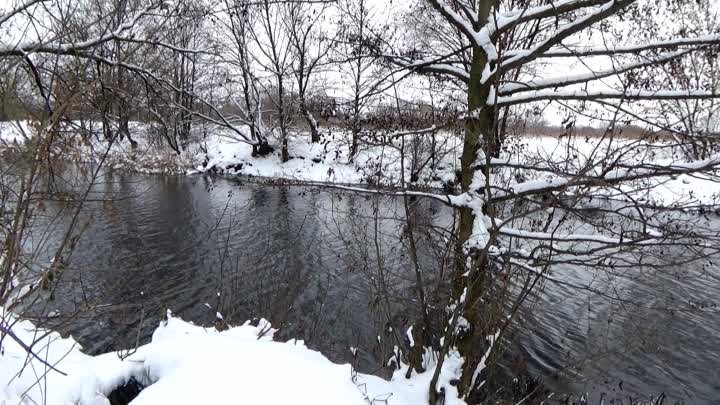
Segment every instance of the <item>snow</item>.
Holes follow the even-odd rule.
[[[183,404],[212,404],[235,403],[240,396],[244,403],[255,404],[364,404],[363,398],[350,376],[350,365],[337,365],[330,362],[319,353],[308,349],[300,343],[278,343],[270,341],[270,335],[258,340],[256,330],[247,328],[233,329],[228,333],[209,333],[198,328],[187,328],[184,334],[169,330],[159,329],[152,349],[142,355],[148,380],[153,382],[133,403],[137,405],[166,403]],[[192,388],[178,391],[179,387]]]
[[[475,192],[469,192],[454,196],[449,196],[450,204],[456,207],[465,207],[471,209],[475,218],[473,222],[473,228],[472,233],[466,242],[465,249],[469,251],[474,250],[479,250],[484,248],[489,240],[489,232],[487,228],[490,224],[491,219],[483,213],[484,198]],[[481,171],[476,171],[476,176]]]
[[[146,387],[131,403],[135,405],[181,404],[222,404],[239,403],[273,405],[297,404],[328,405],[365,405],[379,401],[391,405],[415,405],[427,402],[427,395],[432,373],[415,374],[408,380],[404,376],[408,366],[402,366],[389,382],[374,376],[354,373],[348,364],[334,364],[318,352],[308,349],[301,341],[273,342],[274,330],[266,320],[260,320],[257,326],[246,324],[223,331],[197,326],[168,315],[153,334],[152,342],[122,356],[120,351],[92,357],[82,353],[81,348],[72,338],[62,338],[56,333],[36,328],[31,322],[19,320],[12,314],[2,310],[2,325],[11,325],[10,330],[27,345],[36,340],[33,349],[43,361],[28,357],[26,350],[9,336],[4,336],[0,358],[0,403],[9,405],[43,403],[50,405],[109,405],[106,397],[110,392],[134,378]],[[443,365],[438,385],[446,390],[446,405],[463,405],[450,381],[458,375],[462,362],[457,353],[450,353]],[[426,366],[433,366],[432,356],[426,355]],[[53,371],[47,364],[53,365],[58,371]]]
[[[511,187],[511,194],[526,194],[537,190],[548,189],[563,186],[569,184],[569,179],[550,176],[546,176],[545,178],[533,180],[517,184]]]
[[[471,381],[471,386],[475,386],[477,380],[480,376],[481,372],[486,368],[487,359],[488,360],[496,341],[497,341],[500,334],[499,329],[494,335],[488,336],[486,338],[488,346],[485,351],[474,372]]]
[[[424,166],[412,187],[435,190],[401,190],[403,177],[406,185],[410,182],[412,157],[406,156],[404,176],[402,176],[399,149],[391,146],[363,146],[353,160],[349,161],[349,134],[343,130],[323,128],[321,143],[312,144],[307,133],[291,133],[289,140],[290,161],[281,163],[279,150],[265,157],[252,157],[252,146],[237,139],[231,130],[209,127],[205,141],[192,141],[179,156],[150,137],[151,127],[134,121],[129,127],[138,146],[133,148],[127,139],[112,144],[105,162],[106,167],[149,173],[198,174],[211,172],[231,176],[250,176],[313,184],[331,184],[349,191],[372,192],[365,186],[385,185],[383,193],[432,197],[454,206],[471,208],[482,217],[482,204],[486,179],[479,170],[475,172],[470,193],[456,195],[437,193],[438,189],[457,183],[456,172],[460,167],[462,140],[457,135],[432,129],[417,131],[420,135],[403,132],[390,133],[384,138],[393,140],[397,147],[400,137],[429,139],[430,133],[435,133],[438,149],[436,167]],[[579,179],[569,175],[558,174],[558,169],[566,166],[569,172],[580,171],[585,164],[594,167],[594,172],[586,175],[612,180],[624,176],[635,178],[654,173],[662,174],[640,184],[630,180],[622,186],[635,198],[667,207],[679,202],[695,205],[714,205],[720,199],[720,184],[711,171],[720,164],[718,157],[695,162],[684,161],[680,150],[667,141],[648,142],[621,138],[609,139],[527,134],[518,138],[509,138],[502,156],[491,160],[492,165],[502,169],[495,170],[490,183],[493,198],[510,197],[514,194],[531,193],[550,187],[568,187],[564,192],[572,192],[572,187]],[[63,158],[76,161],[99,161],[107,148],[106,142],[93,137],[88,143],[76,136],[68,137],[61,152]],[[23,131],[30,135],[32,126],[29,122],[12,123],[2,122],[0,126],[0,149],[24,143]],[[483,246],[488,218],[476,222],[473,246]],[[602,161],[611,161],[622,155],[615,169],[605,171],[601,166]],[[486,158],[479,155],[476,165],[485,165]],[[96,132],[99,128],[97,123],[87,123]],[[670,171],[682,172],[672,176],[662,175]],[[596,187],[596,195],[604,195],[601,187]]]
[[[224,136],[212,136],[207,141],[207,163],[203,165],[199,163],[191,173],[199,173],[216,170],[229,174],[274,178],[303,182],[347,184],[374,184],[379,181],[386,185],[399,186],[401,182],[401,165],[399,152],[396,148],[379,146],[361,148],[351,162],[349,158],[349,134],[340,130],[323,130],[323,140],[319,143],[310,143],[308,134],[290,134],[287,146],[292,159],[282,164],[278,151],[266,157],[256,158],[251,156],[252,147]],[[438,142],[440,159],[434,170],[429,167],[420,174],[418,184],[438,188],[443,186],[444,179],[454,178],[454,172],[459,166],[459,151],[461,139],[450,136],[442,136]],[[411,161],[407,158],[404,176],[406,182],[410,180],[410,169]],[[394,137],[391,133],[388,138]]]
[[[124,384],[132,375],[141,373],[141,364],[134,362],[122,362],[114,353],[93,358],[82,353],[78,344],[73,339],[63,339],[56,333],[52,333],[36,328],[29,321],[20,321],[0,308],[1,326],[11,325],[12,332],[27,345],[33,344],[33,350],[43,361],[33,358],[28,358],[27,353],[19,343],[4,334],[0,356],[0,403],[11,405],[20,404],[43,403],[42,399],[47,398],[47,405],[60,404],[98,405],[108,403],[104,398],[114,387]],[[48,365],[52,365],[64,375],[50,369]]]
[[[28,133],[29,128],[27,121],[22,121],[17,123],[15,122],[0,121],[0,147],[11,146],[15,144],[20,144],[24,143],[24,139],[23,132]]]
[[[544,90],[530,91],[526,93],[507,96],[502,96],[488,100],[488,105],[511,105],[543,100],[585,100],[590,99],[594,100],[611,99],[636,100],[665,100],[688,99],[699,99],[712,98],[718,96],[717,91],[707,91],[694,89],[688,90],[668,90],[654,91],[634,89],[628,89],[626,90],[597,90],[593,91],[581,90],[569,90],[565,91],[549,90]],[[568,78],[567,84],[573,84],[569,82],[573,78]]]

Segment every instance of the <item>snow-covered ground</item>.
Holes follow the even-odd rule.
[[[148,127],[139,123],[132,123],[130,129],[137,144],[134,148],[127,139],[116,141],[111,147],[105,161],[106,166],[146,173],[184,173],[193,174],[211,172],[232,175],[243,175],[292,181],[352,184],[371,184],[379,182],[390,185],[399,185],[401,166],[399,149],[386,146],[361,146],[355,159],[349,160],[349,134],[340,130],[324,130],[321,143],[310,143],[308,134],[292,133],[289,138],[289,150],[291,158],[286,164],[281,162],[279,148],[274,144],[275,152],[265,157],[252,157],[252,146],[234,139],[232,131],[225,129],[215,129],[204,140],[191,142],[179,156],[168,147],[151,140],[147,135]],[[438,135],[436,160],[434,166],[429,161],[425,163],[429,156],[426,146],[420,155],[424,164],[422,170],[414,170],[409,159],[405,163],[405,179],[409,182],[414,171],[418,172],[417,186],[442,187],[444,183],[455,179],[455,170],[459,164],[461,141],[458,137]],[[76,161],[99,161],[108,147],[106,143],[94,137],[87,141],[78,136],[68,136],[65,143],[60,142],[59,154],[65,158]],[[0,149],[11,147],[24,142],[23,132],[31,133],[28,122],[0,122]],[[408,142],[407,150],[409,155],[411,147]]]
[[[346,132],[335,130],[324,133],[321,143],[310,143],[308,134],[291,134],[288,147],[291,158],[286,164],[281,162],[278,149],[271,156],[256,158],[251,156],[252,148],[245,144],[237,142],[225,136],[217,136],[207,139],[207,160],[196,159],[195,173],[216,170],[224,173],[275,178],[306,182],[322,182],[348,184],[368,184],[379,183],[400,186],[400,175],[402,166],[399,149],[386,146],[361,146],[353,161],[349,159],[349,136]],[[462,143],[459,138],[440,134],[437,141],[437,160],[434,167],[429,163],[421,170],[417,180],[417,185],[441,188],[444,182],[454,181],[456,168],[458,168]],[[410,158],[404,163],[405,181],[411,181],[413,169]],[[429,158],[429,149],[425,148],[419,160],[423,162]],[[411,154],[409,144],[406,149],[406,156]],[[425,141],[429,143],[429,137],[425,136]]]
[[[458,136],[444,132],[437,132],[435,161],[430,159],[430,135],[423,135],[414,155],[411,137],[406,138],[406,159],[401,162],[397,138],[392,146],[361,146],[355,159],[349,160],[349,135],[342,130],[324,129],[322,141],[316,144],[309,142],[309,134],[293,133],[289,139],[290,160],[282,164],[279,149],[266,157],[252,157],[252,146],[233,139],[232,132],[225,129],[213,129],[203,141],[191,142],[179,156],[148,135],[148,126],[133,122],[130,129],[137,144],[134,148],[127,139],[114,143],[107,154],[105,164],[109,167],[148,173],[198,174],[203,173],[250,176],[299,182],[317,182],[343,184],[401,186],[401,170],[404,166],[404,181],[415,187],[443,188],[457,184],[456,173],[460,166],[462,142]],[[521,163],[525,166],[550,168],[558,172],[585,172],[596,175],[601,174],[603,161],[629,166],[646,165],[669,165],[686,162],[678,148],[663,140],[652,143],[630,139],[605,139],[561,136],[527,135],[507,140],[500,160]],[[649,182],[634,184],[633,198],[663,205],[712,205],[720,203],[720,183],[708,175],[694,174],[659,178]],[[107,148],[107,143],[94,137],[87,141],[78,136],[68,136],[66,143],[60,143],[58,154],[67,159],[78,161],[99,161]],[[503,189],[517,188],[519,183],[531,181],[554,181],[559,175],[544,171],[511,168],[495,171],[493,181]],[[15,123],[0,122],[0,148],[23,144],[23,134]],[[618,195],[618,190],[598,190],[594,193],[605,196]],[[29,133],[29,123],[19,123]],[[627,193],[629,185],[625,185],[621,192]],[[589,162],[591,171],[584,170]]]
[[[581,173],[589,168],[588,175],[602,176],[607,164],[612,163],[618,167],[641,167],[649,168],[658,167],[681,166],[687,162],[679,147],[674,146],[668,141],[659,140],[653,143],[635,139],[603,139],[580,137],[576,138],[528,135],[511,140],[507,146],[509,150],[500,159],[541,167],[553,167],[559,172]],[[631,197],[638,201],[644,201],[663,206],[682,206],[715,205],[720,204],[720,182],[717,177],[717,173],[696,173],[674,176],[660,176],[653,179],[624,184],[618,189],[596,189],[594,195],[624,199]],[[561,176],[536,173],[534,177],[519,180],[527,183],[533,180],[550,181]],[[507,184],[517,189],[517,170]]]
[[[19,320],[13,315],[0,309],[1,325],[10,325],[14,335],[26,345],[36,342],[32,348],[38,358],[31,357],[25,349],[8,335],[2,335],[0,358],[0,404],[94,405],[109,404],[107,397],[115,388],[125,385],[132,377],[146,387],[131,403],[135,405],[185,404],[192,405],[202,404],[323,405],[416,405],[426,403],[431,371],[405,379],[405,368],[397,371],[390,382],[374,376],[355,373],[349,364],[339,365],[331,362],[318,352],[306,348],[302,341],[276,342],[272,340],[274,331],[264,319],[255,326],[248,324],[222,331],[196,326],[169,315],[153,334],[152,342],[131,351],[109,353],[93,357],[83,354],[80,347],[71,337],[63,338],[56,333],[38,329],[30,322]],[[460,405],[465,403],[456,397],[456,391],[449,383],[449,378],[462,363],[452,356],[445,362],[439,383],[446,390],[446,405]]]

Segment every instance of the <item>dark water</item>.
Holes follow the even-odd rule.
[[[299,187],[277,187],[201,177],[173,177],[107,173],[94,188],[89,198],[110,201],[88,203],[82,211],[80,224],[87,225],[50,300],[46,293],[28,313],[61,314],[62,329],[73,334],[90,354],[124,348],[148,341],[166,307],[185,319],[212,326],[217,311],[231,324],[255,317],[267,317],[289,337],[299,337],[336,361],[350,361],[348,347],[360,347],[362,370],[375,372],[393,344],[384,326],[389,322],[399,328],[413,315],[413,269],[405,248],[402,199],[380,198]],[[554,269],[553,277],[628,297],[629,301],[611,301],[601,295],[547,282],[538,296],[525,309],[509,352],[551,388],[566,392],[590,392],[597,400],[603,392],[614,398],[665,393],[686,403],[720,404],[720,316],[715,305],[720,292],[720,280],[716,271],[690,267],[659,274],[640,269],[632,276],[611,279],[571,267]],[[452,222],[452,211],[431,201],[412,201],[411,209],[425,235],[437,235]],[[421,267],[430,280],[438,270],[442,248],[436,239],[420,237]],[[48,211],[61,212],[59,224],[66,223],[73,207],[56,202]],[[389,301],[380,300],[380,289],[388,288]],[[49,250],[57,241],[51,238],[42,249]],[[388,285],[378,282],[381,275]]]
[[[299,187],[277,187],[202,177],[166,177],[109,173],[97,181],[88,199],[102,201],[87,203],[81,212],[78,228],[86,226],[53,291],[34,297],[27,314],[62,315],[48,324],[73,334],[88,353],[100,353],[148,341],[167,307],[186,320],[212,326],[218,311],[228,324],[237,324],[256,317],[268,317],[286,338],[303,338],[310,347],[320,349],[334,361],[351,362],[349,347],[360,347],[360,369],[375,371],[390,355],[393,343],[384,328],[388,322],[400,328],[411,316],[414,296],[408,287],[415,281],[402,239],[404,207],[398,199],[361,196]],[[50,202],[46,220],[37,225],[39,236],[52,223],[50,239],[36,238],[43,252],[53,252],[76,206]],[[453,214],[433,201],[412,201],[412,209],[422,224],[446,227]],[[378,276],[380,266],[387,281],[389,302],[378,302],[381,295]],[[426,269],[437,268],[430,257],[421,258]],[[85,187],[72,184],[59,185],[71,189]],[[51,253],[39,260],[49,264]],[[430,246],[420,253],[431,253]]]

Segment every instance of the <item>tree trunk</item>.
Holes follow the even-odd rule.
[[[473,377],[486,348],[485,338],[494,331],[494,318],[486,306],[490,304],[479,299],[488,291],[492,277],[489,260],[483,252],[470,252],[471,257],[469,269],[465,247],[473,232],[475,217],[473,211],[468,208],[461,208],[459,214],[459,224],[457,229],[456,264],[453,280],[451,302],[462,306],[460,314],[467,321],[468,327],[454,336],[454,345],[464,360],[457,387],[460,396],[466,398],[473,392]],[[486,179],[490,177],[489,167],[477,159],[495,153],[497,140],[494,133],[494,108],[486,103],[492,87],[492,82],[482,83],[482,73],[488,63],[487,56],[482,48],[475,46],[472,51],[472,62],[467,92],[469,116],[465,124],[465,133],[461,165],[461,186],[464,193],[474,193],[485,184],[473,184],[476,170],[483,170]],[[478,12],[482,25],[488,17],[493,0],[481,0],[478,4]],[[438,397],[437,378],[433,378],[430,389],[431,405]],[[491,209],[485,205],[484,210]],[[481,308],[480,302],[484,302]]]
[[[303,99],[300,103],[301,114],[302,113],[309,127],[311,135],[311,143],[320,143],[320,138],[317,121],[313,115],[308,109],[306,104]]]
[[[351,125],[351,133],[352,137],[351,142],[349,161],[353,161],[356,154],[358,150],[359,139],[361,127],[360,118],[360,102],[358,94],[358,89],[356,92],[353,109],[353,115]]]
[[[287,137],[283,135],[282,139],[281,150],[281,155],[282,161],[283,163],[289,161],[289,155]]]
[[[289,161],[287,121],[286,116],[285,105],[284,81],[282,75],[277,75],[278,91],[278,112],[281,141],[281,160],[283,163]],[[276,67],[279,71],[280,68],[277,64]]]
[[[349,153],[350,154],[349,159],[349,161],[353,161],[358,149],[359,128],[356,128],[355,124],[353,124],[352,133],[351,145]]]
[[[485,337],[491,334],[493,329],[491,319],[484,319],[490,314],[486,311],[482,317],[479,306],[480,298],[487,290],[491,276],[489,261],[484,253],[471,252],[472,258],[471,267],[467,273],[464,245],[472,235],[475,219],[473,211],[464,207],[460,212],[460,219],[458,233],[458,265],[453,282],[453,299],[460,303],[460,298],[464,295],[462,315],[468,322],[469,328],[458,336],[456,343],[460,355],[465,359],[458,388],[460,395],[465,396],[469,395],[473,389],[472,380],[479,362],[485,350]],[[486,104],[491,88],[491,83],[481,83],[481,75],[488,61],[483,50],[476,47],[473,51],[473,59],[470,82],[468,88],[468,108],[473,113],[466,123],[464,144],[461,162],[461,186],[463,192],[478,192],[477,188],[485,185],[473,183],[476,170],[483,170],[485,178],[489,178],[490,174],[489,166],[479,162],[478,158],[493,154],[496,149],[496,138],[494,132],[494,109]],[[482,147],[484,153],[478,154]]]

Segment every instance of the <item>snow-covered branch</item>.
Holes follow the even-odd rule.
[[[720,34],[709,34],[692,38],[682,38],[671,40],[654,42],[645,44],[635,44],[619,46],[610,46],[606,45],[586,48],[578,48],[554,49],[544,52],[537,57],[541,58],[575,57],[592,56],[608,56],[624,54],[634,54],[646,51],[660,49],[671,49],[688,46],[696,46],[720,44]],[[528,50],[509,50],[503,53],[503,57],[509,59],[520,57],[527,54]]]
[[[472,41],[475,37],[476,33],[473,23],[440,2],[440,0],[427,0],[442,16],[456,28],[463,33],[466,37]],[[480,45],[476,43],[475,45]]]
[[[490,199],[494,201],[500,201],[533,195],[539,195],[550,192],[558,191],[572,187],[587,186],[607,187],[612,185],[644,179],[667,176],[671,176],[716,170],[720,169],[720,154],[708,159],[684,163],[654,164],[640,164],[629,167],[621,166],[614,166],[597,176],[585,175],[580,175],[573,177],[557,177],[549,176],[543,179],[533,180],[516,184],[507,190],[497,190]]]
[[[507,96],[524,91],[535,91],[545,89],[562,87],[615,76],[632,70],[664,63],[687,54],[693,50],[678,50],[680,51],[669,52],[653,58],[649,58],[619,66],[614,66],[610,68],[572,76],[553,77],[539,80],[524,82],[511,83],[501,86],[498,93],[502,96]]]
[[[552,17],[578,10],[582,8],[600,5],[608,0],[561,0],[546,5],[507,12],[498,14],[497,25],[492,31],[497,34],[507,31],[518,25],[535,20]],[[494,20],[488,23],[494,25]]]
[[[162,41],[150,39],[138,38],[126,36],[116,36],[107,40],[116,40],[122,42],[127,42],[164,48],[173,51],[186,54],[200,54],[213,55],[216,53],[205,50],[181,47]]]
[[[543,232],[537,232],[509,227],[502,227],[498,230],[501,235],[516,237],[524,239],[528,239],[544,241],[567,242],[589,242],[610,245],[618,245],[639,244],[651,242],[653,240],[663,238],[660,233],[647,234],[643,237],[638,239],[632,240],[617,238],[596,234],[566,234]]]
[[[376,189],[341,185],[336,183],[310,183],[306,182],[302,183],[310,186],[330,188],[359,193],[370,194],[374,194],[387,196],[404,197],[421,197],[430,198],[441,202],[449,206],[458,206],[454,201],[453,196],[449,195],[438,194],[427,192],[416,191],[404,189],[395,190],[387,189]]]
[[[487,57],[488,61],[493,61],[498,58],[498,54],[491,38],[492,31],[490,25],[486,24],[479,29],[474,28],[481,21],[470,21],[444,5],[438,0],[428,0],[433,7],[448,21],[456,27],[459,31],[463,33],[470,43],[474,46],[478,47],[484,51]],[[476,19],[480,16],[474,16]]]
[[[694,90],[660,90],[656,91],[632,89],[624,90],[580,90],[557,91],[553,90],[541,90],[507,96],[499,96],[494,99],[488,100],[488,104],[492,105],[505,106],[528,103],[536,101],[565,100],[588,100],[617,99],[634,101],[643,100],[696,100],[720,98],[720,93],[716,91]]]
[[[33,6],[37,4],[49,1],[50,0],[28,0],[9,11],[4,14],[0,15],[0,26],[11,19],[15,16],[27,10]]]
[[[24,56],[34,53],[42,53],[60,55],[65,55],[82,56],[82,52],[98,46],[104,43],[114,40],[128,38],[125,34],[138,25],[139,21],[145,17],[150,16],[154,10],[159,9],[163,3],[154,2],[142,9],[127,21],[119,25],[118,28],[104,35],[81,42],[71,43],[46,43],[42,41],[12,45],[8,45],[0,48],[0,56]]]
[[[610,0],[597,10],[587,15],[561,27],[554,33],[546,39],[538,43],[532,48],[527,50],[517,51],[511,56],[501,63],[501,70],[510,70],[526,64],[536,59],[554,46],[561,44],[563,40],[585,29],[590,26],[615,14],[634,3],[637,0]]]

